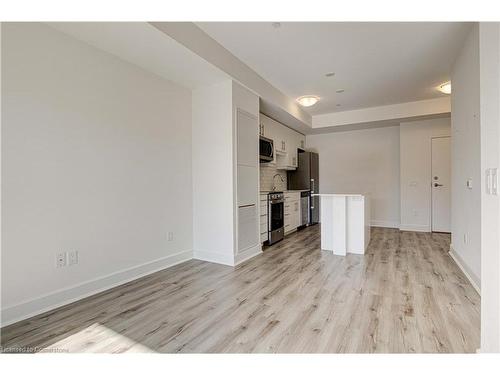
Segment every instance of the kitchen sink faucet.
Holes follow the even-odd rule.
[[[285,182],[281,174],[278,173],[273,176],[273,186],[272,191],[276,191],[277,190],[275,182],[275,178],[278,176],[283,184]]]

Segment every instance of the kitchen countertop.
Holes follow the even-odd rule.
[[[335,193],[320,193],[316,194],[312,194],[312,196],[318,196],[335,197],[363,197],[367,195],[365,194],[353,194]]]
[[[286,190],[280,191],[282,190],[270,191],[260,191],[260,194],[267,194],[273,192],[282,192],[286,193],[287,192],[300,192],[309,191],[309,189],[304,189],[302,190]]]

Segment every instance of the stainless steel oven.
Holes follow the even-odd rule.
[[[284,194],[281,192],[272,192],[268,194],[269,216],[268,220],[269,234],[269,246],[283,239],[284,237]]]
[[[259,149],[260,161],[261,163],[272,162],[274,159],[274,151],[273,140],[260,136],[259,145]]]

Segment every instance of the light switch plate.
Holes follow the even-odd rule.
[[[472,189],[472,179],[470,178],[468,179],[467,180],[466,185],[468,189]]]
[[[498,168],[489,168],[485,170],[486,178],[486,193],[490,195],[498,195]]]
[[[491,168],[491,179],[492,183],[491,192],[492,195],[498,195],[498,168]]]
[[[69,266],[75,265],[78,264],[79,260],[79,256],[78,251],[74,250],[76,251],[71,251],[67,253],[67,261]]]

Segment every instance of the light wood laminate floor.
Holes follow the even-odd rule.
[[[448,254],[450,235],[398,231],[394,229],[372,228],[372,239],[366,255],[336,256],[320,249],[319,226],[314,226],[291,235],[262,254],[234,268],[196,260],[192,260],[66,306],[2,329],[2,343],[4,347],[34,347],[76,352],[326,352],[474,352],[479,347],[480,329],[480,298]]]

